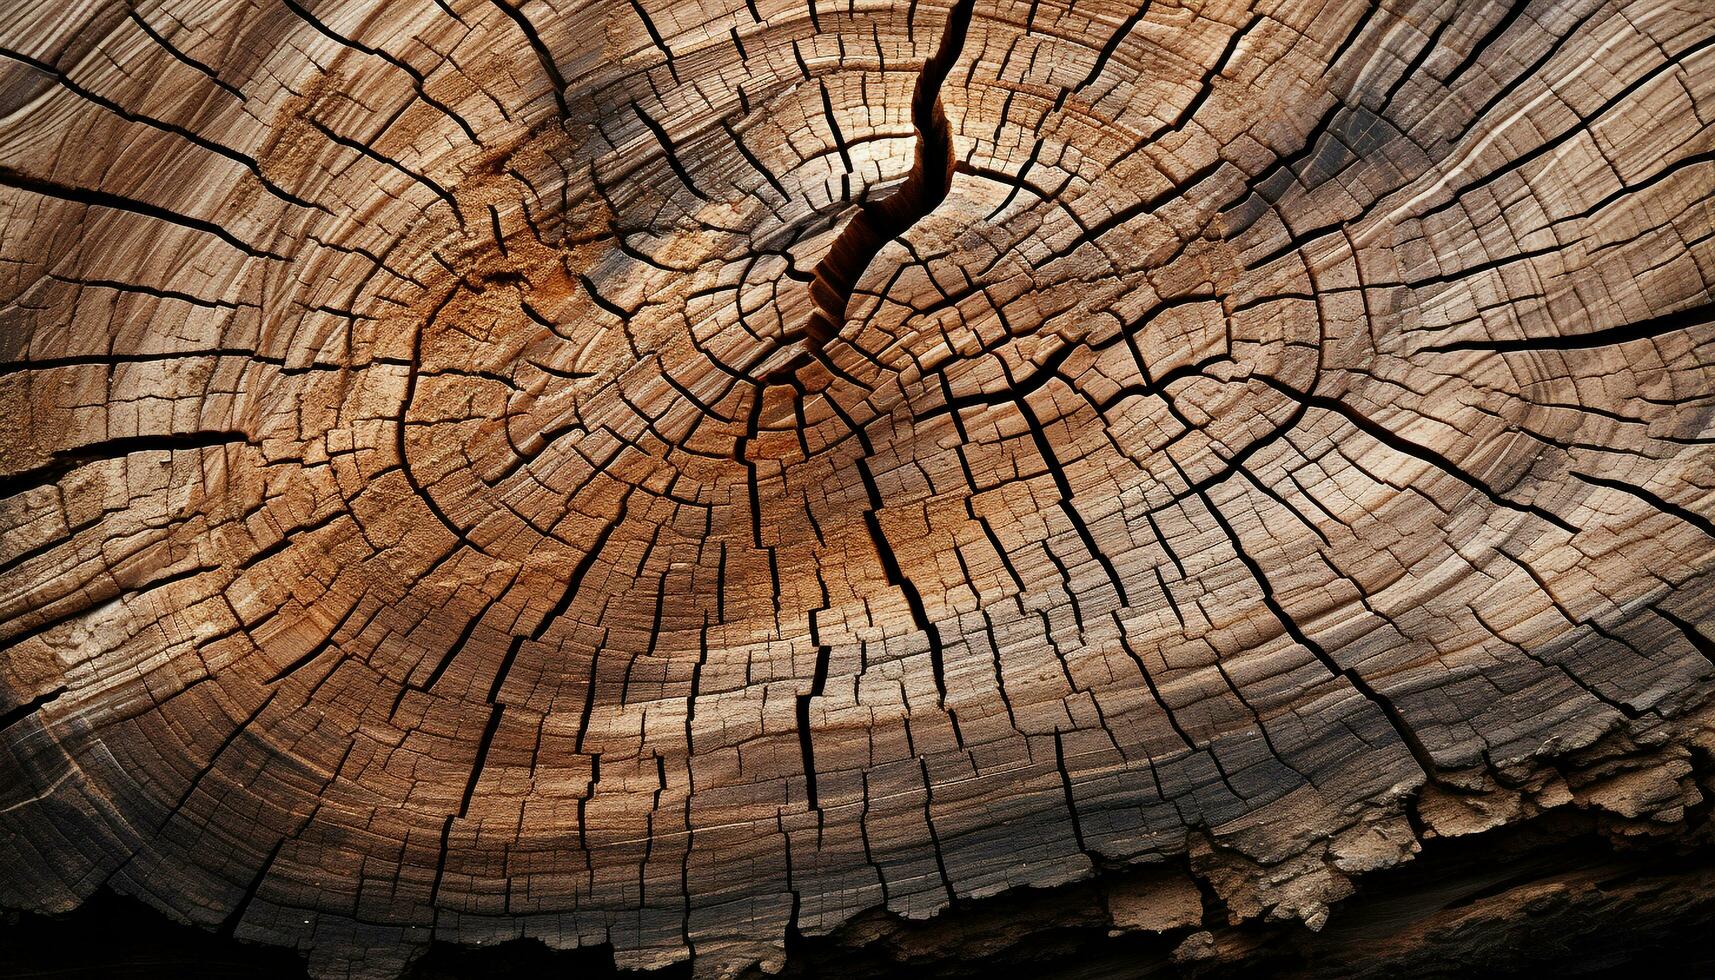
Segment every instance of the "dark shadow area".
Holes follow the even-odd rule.
[[[1165,934],[1109,932],[1101,888],[1125,871],[1051,890],[1025,890],[959,906],[928,922],[906,922],[884,913],[866,913],[831,936],[790,939],[786,978],[898,979],[1028,977],[1032,980],[1096,980],[1161,977],[1409,980],[1413,978],[1715,976],[1715,845],[1698,835],[1616,843],[1601,833],[1595,817],[1559,813],[1470,839],[1430,841],[1414,862],[1361,879],[1358,893],[1338,905],[1321,933],[1293,924],[1225,926],[1225,908],[1206,894],[1206,934],[1187,928]],[[302,960],[290,950],[244,943],[175,922],[134,900],[104,893],[67,915],[13,914],[0,921],[0,978],[231,978],[235,980],[303,980]],[[406,972],[408,980],[483,980],[506,978],[690,977],[688,963],[651,974],[618,974],[608,946],[558,952],[533,939],[477,948],[437,943]]]
[[[1360,879],[1357,894],[1336,905],[1326,928],[1316,933],[1296,923],[1225,926],[1225,906],[1205,895],[1209,946],[1200,948],[1190,928],[1169,933],[1112,935],[1105,925],[1083,925],[1100,885],[1083,883],[1049,891],[1014,893],[958,909],[925,923],[904,923],[890,916],[865,916],[833,936],[793,942],[784,977],[836,976],[848,980],[1027,977],[1033,980],[1119,980],[1123,978],[1402,980],[1487,977],[1632,978],[1658,973],[1678,978],[1715,978],[1715,842],[1670,838],[1615,842],[1600,832],[1598,818],[1582,813],[1556,814],[1468,839],[1431,840],[1411,863]]]
[[[650,972],[620,971],[615,968],[611,947],[606,945],[556,952],[537,940],[515,940],[490,947],[479,948],[437,943],[406,971],[405,980],[522,980],[526,978],[563,978],[570,980],[586,978],[646,978],[650,980],[688,980],[691,976],[689,962]]]
[[[279,947],[242,943],[193,926],[178,923],[136,900],[103,890],[73,912],[65,915],[9,914],[0,919],[0,978],[116,978],[185,978],[189,980],[301,980],[306,976],[303,961],[294,951]]]

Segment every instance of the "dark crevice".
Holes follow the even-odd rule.
[[[490,0],[493,4],[510,18],[525,37],[553,88],[553,96],[562,117],[570,115],[565,97],[566,82],[551,53],[532,24],[519,9],[506,0]]]
[[[732,141],[738,151],[752,168],[767,182],[782,199],[789,200],[790,194],[780,180],[744,142],[742,135],[732,127],[731,123],[723,119],[721,123],[723,129]]]
[[[203,780],[211,774],[226,752],[257,720],[284,688],[276,687],[240,722],[232,728],[210,756],[207,762],[201,766],[186,786],[156,829],[157,835],[163,832],[174,816],[179,814],[200,786]]]
[[[442,832],[440,851],[430,905],[438,923],[439,912],[436,898],[448,852],[453,821],[467,817],[491,748],[507,705],[499,700],[506,679],[524,642],[539,642],[549,630],[572,606],[588,573],[596,562],[612,534],[627,518],[632,490],[620,499],[618,512],[596,536],[568,577],[563,595],[528,634],[514,636],[494,674],[486,699],[491,708],[483,733],[479,739],[458,810],[447,816]],[[580,753],[592,706],[595,681],[593,661],[583,719],[579,727],[576,751]]]
[[[271,686],[280,682],[316,660],[335,645],[335,638],[351,619],[362,603],[357,600],[330,630],[322,640],[301,656],[286,666],[275,672],[264,684]]]
[[[1076,801],[1072,776],[1067,766],[1062,732],[1057,730],[1053,733],[1056,766],[1075,843],[1079,851],[1087,855],[1092,854],[1086,842]]]
[[[238,925],[253,902],[262,884],[278,857],[286,842],[286,838],[281,838],[271,849],[255,874],[247,885],[242,896],[214,933],[221,938],[230,938],[234,936]]]
[[[92,589],[82,596],[84,600],[60,615],[49,618],[5,637],[0,637],[0,653],[6,653],[26,642],[36,639],[111,604],[125,602],[147,593],[221,569],[218,565],[199,564],[186,567],[116,593],[110,589]],[[19,622],[20,617],[4,625],[11,626]],[[108,577],[111,583],[114,574],[109,570]]]
[[[35,546],[14,554],[0,562],[0,576],[67,544],[71,543],[84,532],[101,525],[110,512],[103,510],[86,519],[65,527],[61,533],[49,538]]]
[[[667,130],[655,119],[644,111],[641,106],[634,103],[632,107],[635,114],[656,139],[665,154],[665,161],[685,188],[694,196],[706,202],[711,200],[708,195],[698,188],[678,155],[676,146]]]
[[[1038,137],[1034,143],[1030,153],[1015,175],[987,168],[973,167],[969,168],[969,172],[981,177],[1009,185],[1010,189],[1006,197],[986,216],[985,220],[992,222],[1012,204],[1021,190],[1028,188],[1036,195],[1045,198],[1049,195],[1029,181],[1029,174],[1038,161],[1045,142],[1044,138]]]
[[[1095,539],[1087,524],[1074,505],[1075,494],[1058,454],[1054,448],[1043,423],[1027,399],[1019,398],[1015,403],[1030,432],[1033,442],[1059,494],[1057,505],[1074,529],[1087,552],[1101,566],[1121,605],[1130,606],[1129,595],[1115,563]],[[1003,372],[1010,374],[1003,363]]]
[[[278,185],[268,174],[256,159],[188,128],[130,110],[118,103],[80,84],[55,66],[12,50],[0,50],[0,55],[19,62],[53,78],[62,87],[74,95],[115,115],[126,122],[144,126],[176,136],[204,150],[223,157],[245,168],[272,195],[297,207],[319,211],[332,218],[335,213],[322,204],[308,200]]]
[[[461,115],[427,92],[425,75],[406,61],[383,49],[361,43],[335,32],[295,0],[282,0],[283,4],[298,17],[318,32],[341,45],[381,59],[410,77],[416,94],[422,101],[456,123],[469,141],[475,145],[482,145],[468,122]]]
[[[132,21],[152,40],[176,60],[209,79],[212,83],[241,102],[247,101],[247,96],[236,86],[220,78],[216,69],[208,64],[189,55],[177,47],[148,23],[146,19],[132,9],[129,15]]]
[[[1710,538],[1715,538],[1715,521],[1684,506],[1674,503],[1643,487],[1576,471],[1569,471],[1568,475],[1585,483],[1622,492],[1646,503],[1661,513],[1669,515],[1695,528]]]
[[[1369,25],[1377,13],[1382,12],[1385,6],[1379,2],[1373,2],[1367,6],[1365,10],[1329,57],[1327,63],[1327,72],[1331,72],[1342,64],[1348,51]]]
[[[1053,261],[1070,255],[1083,245],[1092,243],[1138,217],[1156,212],[1173,200],[1186,196],[1192,188],[1215,174],[1227,162],[1219,158],[1180,181],[1176,181],[1156,195],[1120,209],[1089,227],[1081,226],[1081,232],[1065,245],[1050,252],[1047,257],[1034,264],[1039,268]],[[1070,214],[1074,222],[1078,221],[1076,214]]]
[[[665,57],[666,65],[676,84],[680,81],[674,53],[665,41],[654,22],[640,2],[636,0],[629,0],[632,8],[644,26],[653,44]]]
[[[403,699],[405,692],[413,689],[425,691],[431,690],[439,679],[469,642],[481,621],[488,613],[506,594],[504,590],[488,601],[477,613],[471,616],[458,636],[420,685],[408,684],[402,685],[399,700]],[[395,701],[395,711],[399,702]],[[512,583],[508,582],[508,590]]]
[[[810,713],[811,700],[823,695],[830,663],[831,649],[826,643],[817,646],[817,662],[810,692],[797,697],[797,719],[803,768],[806,779],[806,796],[809,807],[820,812],[817,791]]]
[[[1491,27],[1473,46],[1463,59],[1447,76],[1444,83],[1449,88],[1487,52],[1489,48],[1519,20],[1530,0],[1513,0],[1507,8]]]
[[[878,510],[874,507],[864,512],[865,523],[888,584],[898,589],[905,599],[914,624],[927,638],[932,670],[940,704],[945,704],[946,688],[943,642],[939,628],[928,616],[920,593],[910,578],[905,575],[894,551],[879,523]],[[866,462],[860,465],[865,484],[873,489],[874,481]]]
[[[1706,659],[1715,665],[1715,641],[1703,633],[1697,625],[1657,605],[1650,607],[1656,614],[1679,630],[1696,651]]]
[[[426,174],[413,170],[400,161],[381,153],[373,148],[369,142],[348,137],[336,132],[320,120],[308,118],[307,123],[331,142],[351,150],[363,157],[387,167],[401,174],[430,191],[450,210],[455,221],[462,229],[465,224],[465,219],[457,201],[449,189]]]
[[[416,476],[407,444],[406,430],[421,370],[423,342],[426,334],[463,288],[463,284],[448,291],[416,331],[395,433],[395,448],[404,478],[415,496],[422,502],[439,524],[451,534],[459,545],[480,548],[471,541],[466,529],[455,523]]]
[[[200,432],[120,437],[86,445],[55,451],[48,463],[10,475],[0,476],[0,500],[58,482],[64,476],[81,465],[126,456],[134,453],[156,451],[188,451],[240,443],[256,445],[246,433],[227,430]]]
[[[1131,643],[1130,639],[1117,610],[1109,613],[1118,633],[1121,647],[1134,662],[1146,687],[1154,701],[1160,708],[1164,718],[1189,753],[1204,752],[1213,765],[1220,780],[1236,801],[1245,798],[1233,781],[1226,765],[1219,754],[1213,751],[1212,744],[1200,747],[1183,725],[1173,707],[1168,704],[1144,660]],[[1158,568],[1156,574],[1162,590],[1183,629],[1184,619]]]
[[[104,191],[67,185],[35,177],[8,167],[0,166],[0,185],[72,203],[126,212],[214,236],[247,256],[283,261],[289,257],[258,247],[240,238],[217,223],[177,212],[162,206]]]
[[[243,572],[285,552],[301,537],[329,527],[340,519],[352,516],[349,510],[342,508],[331,511],[322,517],[307,524],[295,527],[283,533],[280,538],[246,557],[234,567],[234,571]]]
[[[1119,26],[1102,47],[1089,73],[1071,90],[1075,93],[1082,91],[1097,80],[1120,45],[1151,7],[1148,2],[1141,3],[1138,9]]]
[[[40,710],[66,693],[68,688],[63,685],[40,695],[0,715],[0,732],[8,728]]]
[[[1423,352],[1444,353],[1467,351],[1510,352],[1589,349],[1632,342],[1708,324],[1715,320],[1715,303],[1704,304],[1628,324],[1577,334],[1542,337],[1528,337],[1458,341],[1421,348]]]
[[[837,237],[822,260],[815,265],[810,291],[815,310],[794,333],[807,341],[811,351],[816,353],[841,330],[855,285],[885,245],[909,229],[943,202],[950,189],[955,164],[950,127],[940,99],[941,88],[962,50],[974,8],[974,0],[954,0],[936,53],[926,61],[916,83],[912,103],[912,118],[918,138],[913,168],[901,186],[881,199],[866,201]]]
[[[283,377],[301,376],[314,372],[359,372],[378,366],[406,366],[406,359],[382,356],[346,363],[313,363],[295,367],[287,367],[285,358],[265,355],[249,349],[223,347],[148,353],[117,352],[100,354],[84,354],[14,360],[0,366],[0,377],[17,373],[83,367],[105,367],[111,369],[120,365],[200,359],[238,358],[272,367]],[[138,289],[137,294],[159,295],[152,290]],[[235,304],[243,308],[248,304]]]
[[[487,722],[478,743],[475,760],[471,768],[456,816],[461,819],[467,816],[489,752],[505,708],[505,704],[494,704]],[[516,650],[516,642],[513,651],[509,651],[509,656]]]
[[[1199,82],[1196,94],[1176,116],[1172,122],[1159,127],[1143,139],[1138,145],[1145,145],[1153,142],[1169,132],[1181,133],[1213,94],[1215,80],[1225,74],[1242,40],[1265,19],[1265,14],[1257,13],[1243,25],[1235,29],[1214,64],[1204,73]]]
[[[918,760],[924,791],[923,815],[931,846],[935,864],[945,891],[949,905],[956,907],[959,903],[945,861],[944,852],[940,836],[935,826],[932,810],[934,798],[934,783],[930,778],[926,759],[919,755]]]
[[[1457,9],[1454,10],[1431,33],[1398,77],[1387,90],[1380,106],[1376,111],[1377,115],[1387,117],[1388,111],[1399,92],[1413,79],[1422,79],[1421,70],[1430,55],[1438,49],[1440,38],[1446,30],[1457,18]],[[1516,0],[1521,5],[1527,0]]]
[[[1490,272],[1494,272],[1514,263],[1563,254],[1563,249],[1556,247],[1520,251],[1503,257],[1490,259],[1420,279],[1401,281],[1399,285],[1414,291],[1434,286],[1455,283]]]
[[[1551,229],[1565,223],[1587,220],[1608,207],[1623,199],[1631,197],[1675,176],[1684,170],[1715,163],[1715,151],[1706,151],[1689,155],[1668,163],[1650,175],[1630,184],[1624,183],[1606,196],[1577,213],[1556,218],[1544,227]],[[1701,187],[1707,189],[1715,185],[1706,178]]]
[[[914,166],[902,185],[881,199],[866,199],[812,271],[810,290],[814,310],[803,324],[788,333],[786,341],[803,340],[808,349],[756,384],[758,402],[764,385],[787,382],[797,368],[814,360],[829,364],[822,352],[826,343],[841,331],[855,284],[887,243],[898,237],[939,206],[948,195],[955,166],[950,126],[940,99],[941,90],[964,45],[974,10],[974,0],[957,0],[949,11],[936,53],[925,62],[913,91],[912,116],[917,138]],[[921,593],[903,569],[879,521],[883,499],[868,460],[876,450],[865,432],[835,401],[826,403],[856,437],[864,453],[856,464],[870,504],[862,517],[887,582],[903,595],[915,627],[925,635],[939,704],[946,709],[944,645],[940,629],[928,615]],[[956,715],[947,711],[957,742],[963,741]],[[757,421],[754,414],[747,431],[754,437]],[[831,103],[827,108],[830,126],[834,126]],[[753,518],[759,514],[753,501]],[[807,702],[801,705],[807,716]]]
[[[83,280],[49,272],[45,278],[76,287],[106,288],[120,292],[145,293],[159,299],[171,299],[211,309],[237,309],[242,306],[260,310],[262,305],[252,302],[238,302],[234,300],[210,299],[166,288],[152,287],[146,283],[129,283],[117,280]]]

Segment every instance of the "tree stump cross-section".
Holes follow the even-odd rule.
[[[1236,919],[1324,921],[1358,875],[1411,860],[1425,839],[1479,833],[1561,806],[1601,812],[1616,834],[1669,834],[1703,798],[1695,777],[1715,743],[1715,15],[1678,0],[1146,2],[1039,0],[112,0],[0,10],[0,811],[0,908],[67,911],[104,887],[233,937],[297,947],[316,976],[394,977],[432,941],[611,947],[621,968],[690,963],[703,976],[782,967],[788,936],[822,936],[877,908],[914,920],[1026,886],[1055,887],[1124,865],[1158,865],[1177,896],[1192,878]]]

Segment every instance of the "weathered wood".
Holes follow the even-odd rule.
[[[1119,901],[1118,927],[1180,929],[1188,870],[1236,916],[1323,923],[1356,874],[1408,861],[1426,837],[1478,833],[1557,806],[1601,809],[1619,833],[1671,828],[1702,798],[1692,765],[1709,748],[1715,648],[1715,17],[1696,1],[1361,2],[828,2],[169,0],[0,10],[0,395],[11,434],[0,447],[0,906],[63,911],[105,886],[200,925],[304,950],[317,976],[391,976],[432,940],[612,946],[621,967],[692,961],[709,976],[781,963],[787,934],[824,935],[876,907],[918,919],[1017,887],[1061,885],[1115,864],[1169,862],[1175,874]]]

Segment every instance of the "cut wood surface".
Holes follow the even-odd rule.
[[[1231,917],[1325,921],[1356,875],[1410,860],[1424,839],[1481,832],[1556,806],[1600,809],[1620,833],[1669,832],[1702,797],[1692,771],[1715,745],[1715,20],[1707,0],[1150,2],[1071,0],[109,0],[0,7],[0,907],[59,911],[107,887],[212,930],[303,950],[316,976],[394,976],[432,941],[611,947],[622,968],[690,961],[701,975],[781,967],[788,935],[821,936],[876,908],[910,918],[1135,862],[1161,868],[1105,902],[1118,928],[1190,928],[1207,890]]]

